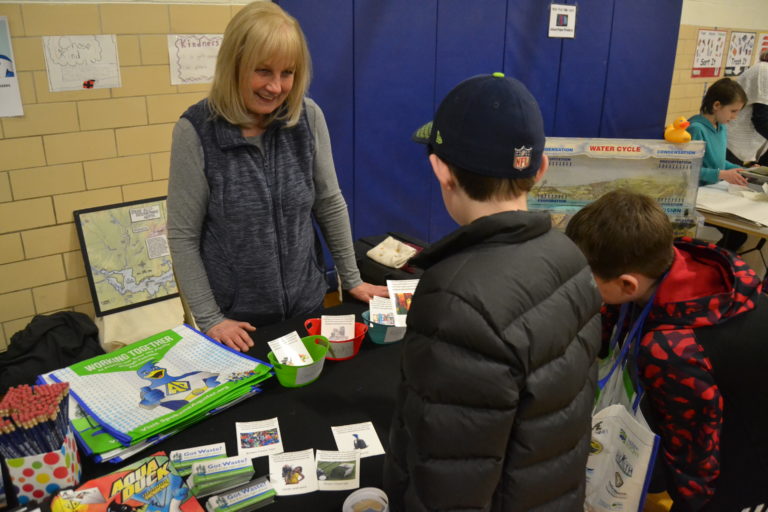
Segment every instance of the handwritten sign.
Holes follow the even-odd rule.
[[[719,76],[722,63],[722,58],[725,50],[726,32],[715,30],[699,30],[696,50],[692,67],[692,77],[715,77]]]
[[[112,35],[74,35],[70,36],[49,36],[43,37],[43,44],[49,84],[50,92],[98,88],[112,88],[121,86],[118,57],[116,46],[116,37]]]
[[[196,34],[192,35],[168,35],[168,44],[171,80],[171,84],[175,85],[199,83],[211,83],[213,79],[216,60],[223,36],[219,34]]]

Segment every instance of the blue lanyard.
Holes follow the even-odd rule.
[[[631,326],[628,333],[625,338],[619,355],[615,360],[610,370],[606,376],[598,381],[599,389],[603,389],[607,382],[620,365],[623,368],[627,361],[628,354],[631,346],[634,345],[633,355],[636,357],[639,351],[640,340],[642,337],[644,323],[653,304],[656,292],[653,293]],[[624,303],[621,307],[614,334],[609,345],[610,349],[615,348],[621,338],[624,331],[624,326],[627,316],[635,307],[634,303]],[[633,382],[636,388],[636,397],[633,404],[633,410],[636,410],[644,391],[639,379],[637,376],[633,376]],[[663,275],[659,282],[663,279]]]

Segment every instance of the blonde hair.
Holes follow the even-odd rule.
[[[285,121],[287,126],[294,126],[300,118],[304,97],[309,85],[311,74],[311,62],[305,38],[297,20],[271,1],[254,1],[237,12],[227,25],[217,59],[215,73],[208,102],[213,113],[236,125],[245,126],[253,123],[253,116],[246,107],[240,88],[250,77],[249,71],[275,58],[283,59],[294,64],[294,79],[293,86],[284,103],[266,118],[264,127],[275,121]]]

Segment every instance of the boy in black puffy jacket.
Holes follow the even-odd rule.
[[[521,83],[498,73],[473,77],[457,85],[440,104],[433,122],[419,129],[413,139],[428,145],[430,163],[440,186],[447,211],[461,227],[422,252],[415,263],[426,270],[413,297],[408,317],[401,364],[402,377],[385,466],[385,487],[392,511],[461,510],[506,511],[540,510],[577,511],[583,510],[585,473],[596,379],[596,355],[600,345],[599,297],[587,263],[577,247],[561,233],[552,230],[549,215],[526,211],[527,192],[546,172],[543,123],[536,101]]]

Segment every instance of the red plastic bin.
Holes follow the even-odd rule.
[[[337,341],[329,340],[329,349],[325,359],[337,361],[352,359],[358,353],[363,340],[368,330],[368,326],[363,323],[355,322],[355,337],[348,340],[339,340]],[[310,318],[305,321],[304,325],[309,335],[320,335],[321,327],[321,318]],[[352,344],[352,355],[346,355],[349,351],[348,344]],[[334,357],[340,354],[345,354],[341,357]]]

